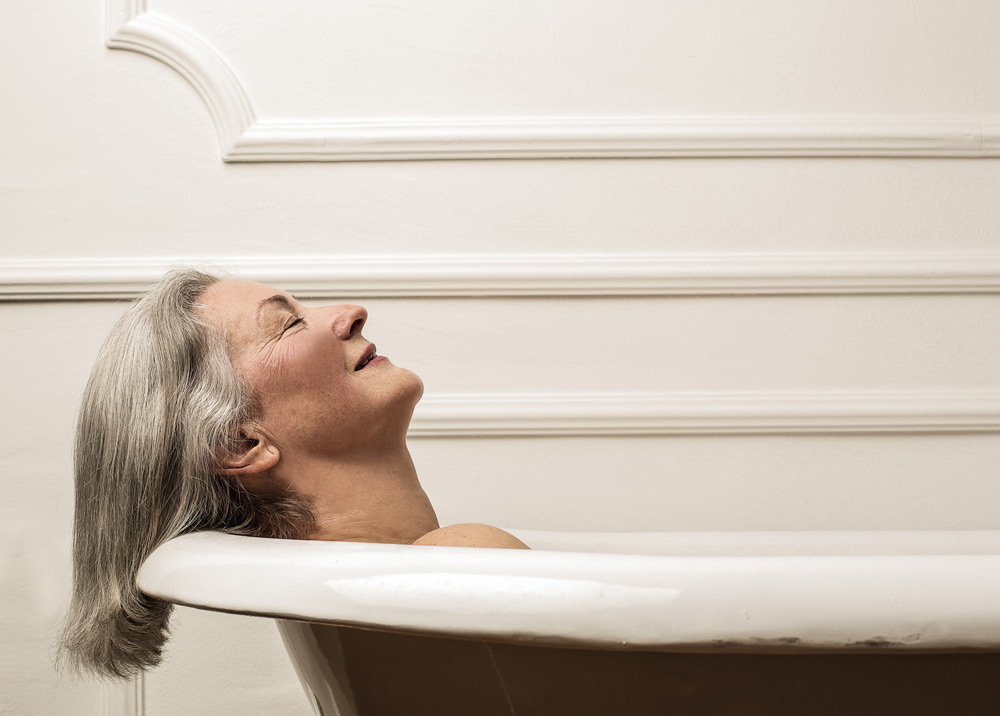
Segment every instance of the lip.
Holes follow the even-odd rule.
[[[370,343],[357,362],[354,369],[356,371],[361,370],[372,362],[372,358],[376,353],[377,349],[375,343]],[[377,363],[378,358],[374,359]]]

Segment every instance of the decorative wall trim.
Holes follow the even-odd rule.
[[[120,681],[106,681],[103,685],[103,705],[102,716],[144,716],[145,712],[144,691],[144,677],[140,675],[131,679]]]
[[[750,157],[847,156],[969,157],[1000,156],[1000,117],[966,117],[931,119],[908,117],[695,117],[544,117],[411,119],[399,121],[376,118],[360,122],[266,121],[257,119],[247,93],[224,58],[195,32],[148,9],[147,0],[107,0],[106,46],[146,54],[172,67],[192,83],[207,105],[218,133],[224,161],[348,161],[435,159],[599,157]]]
[[[247,94],[225,59],[198,35],[168,18],[147,11],[147,0],[107,0],[106,13],[106,43],[109,48],[128,50],[148,55],[173,68],[191,83],[205,102],[216,128],[224,160],[229,160],[230,146],[254,124],[255,116]]]
[[[603,436],[648,435],[735,434],[918,433],[936,432],[959,433],[1000,431],[1000,391],[993,390],[961,391],[745,392],[621,393],[440,394],[425,396],[418,405],[408,434],[413,437]]]
[[[277,123],[257,121],[222,152],[224,161],[354,161],[452,159],[715,157],[858,157],[862,156],[953,157],[1000,156],[1000,123],[987,125],[975,118],[925,120],[910,118],[885,119],[861,117],[649,117],[616,117],[569,117],[429,120],[308,123]]]
[[[1000,293],[1000,252],[816,253],[734,254],[440,254],[436,255],[239,257],[218,260],[217,265],[245,277],[276,285],[304,298],[495,296],[609,296],[957,293]],[[154,257],[109,259],[0,259],[0,301],[39,300],[121,299],[133,297],[180,260]],[[189,263],[212,265],[201,257]]]

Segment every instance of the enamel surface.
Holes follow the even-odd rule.
[[[213,533],[186,534],[157,549],[140,571],[139,586],[148,593],[178,603],[208,609],[396,631],[551,645],[581,645],[673,651],[942,650],[1000,648],[1000,532],[738,533],[584,534],[514,531],[535,549],[527,551],[256,539]]]

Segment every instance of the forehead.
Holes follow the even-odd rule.
[[[286,293],[278,289],[254,282],[238,280],[226,280],[214,283],[203,292],[199,299],[203,314],[210,323],[220,328],[232,339],[251,336],[259,330],[258,317],[259,311],[264,313],[274,310],[284,310],[282,304],[270,299],[281,295],[294,304],[294,299]]]

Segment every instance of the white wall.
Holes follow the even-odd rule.
[[[0,714],[308,714],[274,630],[266,621],[180,610],[166,664],[149,675],[140,694],[57,677],[49,665],[56,626],[68,598],[72,476],[69,449],[76,404],[97,347],[127,298],[174,260],[233,267],[317,301],[351,299],[369,306],[369,335],[384,353],[423,376],[427,393],[413,424],[411,448],[442,522],[477,521],[539,529],[991,529],[999,526],[995,458],[1000,430],[998,154],[1000,150],[1000,8],[989,0],[852,2],[546,2],[301,3],[163,1],[53,2],[7,7],[0,35],[0,302],[2,394],[0,469],[8,498],[0,502]]]

